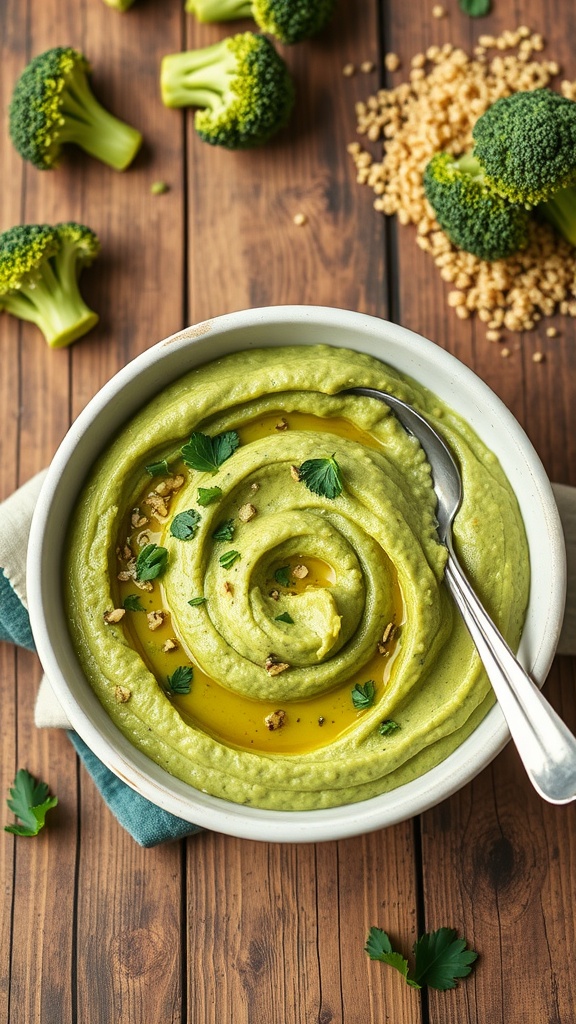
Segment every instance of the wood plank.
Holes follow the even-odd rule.
[[[354,105],[369,78],[361,74],[346,79],[341,72],[346,63],[379,62],[376,5],[342,5],[332,26],[316,39],[281,51],[296,78],[298,98],[291,125],[266,147],[247,153],[231,153],[206,146],[195,136],[188,117],[189,219],[189,304],[191,321],[249,306],[282,303],[319,303],[386,315],[387,306],[383,221],[373,214],[371,197],[356,187],[354,169],[345,147],[355,139]],[[415,913],[414,854],[410,828],[400,827],[363,840],[319,845],[316,850],[236,841],[217,835],[189,841],[187,858],[188,904],[192,909],[188,923],[189,961],[197,966],[190,980],[188,1003],[193,1020],[201,1022],[280,1020],[287,1022],[380,1022],[382,1009],[408,1024],[421,1020],[419,1006],[398,987],[389,990],[384,972],[372,971],[363,950],[369,925],[376,923],[381,900],[388,906],[388,918],[403,936],[413,934]],[[227,26],[200,26],[188,20],[188,47],[207,45],[230,31]],[[385,865],[389,878],[380,889],[376,865]],[[304,227],[294,225],[293,216],[300,211],[308,218]],[[365,872],[364,853],[375,870]],[[407,901],[395,901],[399,887]]]
[[[574,1004],[574,974],[564,958],[573,924],[571,889],[576,835],[573,815],[566,809],[548,807],[532,791],[514,750],[509,747],[478,779],[422,818],[422,855],[426,929],[453,925],[482,955],[472,978],[460,984],[454,993],[429,993],[430,1024],[474,1024],[481,1022],[559,1021],[570,1017]],[[430,260],[416,249],[413,229],[398,229],[399,314],[403,323],[434,339],[472,367],[498,393],[523,424],[554,479],[573,481],[575,416],[572,390],[574,379],[574,324],[565,318],[541,322],[534,333],[507,338],[511,358],[501,359],[498,346],[486,342],[484,326],[477,322],[458,322],[445,305],[447,286],[443,284]],[[410,56],[433,42],[451,41],[468,49],[479,32],[494,33],[516,26],[510,12],[495,4],[492,18],[470,22],[451,7],[449,17],[436,24],[430,17],[419,20],[415,5],[406,4],[404,18],[398,6],[394,9],[391,49],[398,50],[407,68]],[[519,20],[546,34],[553,25],[554,44],[546,54],[565,62],[568,78],[576,73],[567,45],[565,6],[560,2],[547,5],[545,20],[539,5],[525,0]],[[553,672],[545,690],[574,730],[576,711],[571,663],[566,658]],[[543,951],[535,970],[530,967],[526,946]],[[544,330],[551,322],[560,328],[558,339],[548,339]],[[534,351],[546,352],[543,364],[531,361]]]

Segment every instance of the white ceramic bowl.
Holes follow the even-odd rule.
[[[517,495],[527,533],[531,563],[531,588],[527,617],[518,657],[541,686],[552,663],[564,610],[566,570],[563,535],[550,484],[530,441],[506,407],[474,373],[435,344],[397,325],[354,312],[314,306],[289,306],[257,309],[229,314],[184,330],[144,352],[109,381],[75,421],[56,454],[48,472],[33,519],[28,556],[28,594],[32,629],[39,656],[56,694],[74,729],[112,771],[152,802],[189,821],[230,835],[268,841],[305,842],[336,839],[374,830],[411,817],[449,796],[486,766],[507,742],[508,732],[499,707],[494,707],[469,738],[441,764],[417,779],[393,791],[359,803],[314,811],[272,811],[237,805],[202,793],[168,774],[129,743],[110,720],[83,675],[69,637],[61,591],[62,559],[67,523],[88,469],[118,428],[155,393],[193,367],[226,354],[254,347],[325,343],[369,353],[425,384],[472,425],[487,446],[495,452]]]

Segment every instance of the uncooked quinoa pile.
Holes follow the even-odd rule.
[[[417,244],[432,256],[444,280],[452,285],[447,302],[463,320],[475,314],[486,324],[488,341],[502,341],[502,330],[521,331],[533,329],[539,320],[556,312],[576,317],[576,251],[546,224],[533,221],[529,247],[511,257],[489,263],[454,247],[439,226],[423,192],[422,174],[431,156],[441,149],[457,155],[473,147],[472,130],[475,121],[494,101],[517,91],[525,91],[549,85],[561,74],[557,62],[535,58],[545,46],[542,37],[524,26],[496,37],[481,36],[472,57],[453,45],[432,46],[412,58],[409,80],[391,89],[381,89],[367,100],[356,105],[358,133],[374,143],[383,138],[383,159],[379,162],[357,141],[347,146],[356,166],[358,182],[369,186],[375,193],[374,209],[385,214],[397,214],[400,223],[417,225]],[[564,81],[558,86],[563,95],[576,100],[576,83]],[[385,63],[389,71],[399,67],[398,56],[388,53]],[[547,332],[552,337],[556,330],[550,327]]]

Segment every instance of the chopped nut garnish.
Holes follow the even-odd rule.
[[[389,622],[386,627],[383,633],[381,642],[384,644],[390,641],[393,637],[395,633],[396,629],[394,622]]]
[[[279,709],[266,716],[264,720],[267,727],[270,731],[274,731],[280,728],[285,724],[287,716],[285,711]]]
[[[125,616],[126,612],[125,608],[115,608],[114,610],[108,611],[104,613],[104,620],[106,624],[114,624],[118,622]]]
[[[260,484],[256,482],[251,483],[251,488],[250,488],[252,492],[257,492],[260,488]]]
[[[279,661],[274,654],[270,654],[265,661],[265,668],[270,676],[275,676],[290,668],[290,664]]]
[[[293,479],[298,482],[301,480],[301,476],[299,468],[295,465],[291,465],[290,469],[290,473]]]
[[[134,575],[133,581],[135,586],[142,590],[149,592],[153,590],[153,582],[146,580],[147,581],[137,579]]]
[[[284,431],[288,429],[288,422],[284,416],[276,424],[275,429],[278,431]]]
[[[149,505],[152,510],[154,515],[161,521],[165,521],[168,516],[168,505],[165,498],[155,492],[151,492],[143,501],[144,504]]]
[[[297,564],[292,570],[292,575],[298,579],[304,579],[309,573],[308,568],[303,564]]]
[[[148,523],[148,518],[140,513],[140,509],[134,509],[131,516],[131,525],[135,528],[140,528],[144,526]]]
[[[134,575],[134,572],[129,570],[124,570],[117,574],[117,579],[122,582],[126,582],[132,579]]]
[[[269,596],[274,600],[277,601],[279,598],[279,591],[274,589],[270,592]]]
[[[304,213],[300,212],[295,214],[293,218],[293,223],[297,226],[304,226],[307,222],[308,218]]]
[[[148,613],[147,614],[148,625],[149,629],[153,631],[161,627],[164,621],[165,616],[165,612],[160,610],[155,610]]]
[[[114,693],[116,702],[119,703],[125,703],[130,700],[131,694],[131,690],[126,687],[120,685],[116,685]]]
[[[320,716],[318,719],[318,724],[319,726],[323,726],[325,722],[325,720],[324,716]]]
[[[346,77],[352,77],[355,73],[356,69],[354,64],[348,62],[342,69],[342,74]]]
[[[162,651],[166,653],[170,652],[177,649],[179,645],[177,640],[174,638],[170,638],[165,641],[162,647]]]
[[[252,520],[257,514],[257,510],[254,505],[250,503],[246,503],[239,508],[238,513],[238,517],[242,522],[246,523]]]

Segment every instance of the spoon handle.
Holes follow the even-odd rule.
[[[532,784],[544,799],[555,804],[564,804],[576,799],[576,739],[522,667],[483,607],[467,580],[453,552],[450,548],[444,578],[476,646],[496,695],[511,734]]]

